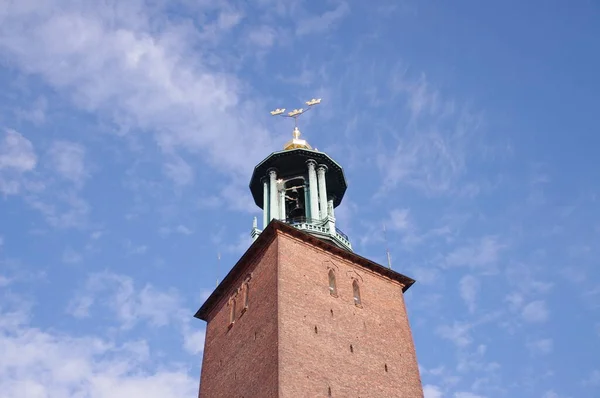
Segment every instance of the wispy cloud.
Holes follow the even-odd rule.
[[[531,341],[526,344],[527,348],[529,349],[531,353],[536,354],[540,354],[544,355],[549,354],[553,351],[554,345],[553,340],[549,338],[540,339]]]
[[[65,398],[73,396],[115,397],[142,396],[153,398],[191,396],[197,393],[197,380],[176,364],[161,359],[161,366],[152,366],[151,355],[147,342],[143,340],[128,340],[120,344],[113,340],[96,336],[67,336],[62,333],[53,331],[44,331],[37,327],[30,326],[25,313],[18,322],[0,322],[0,344],[3,348],[3,359],[0,363],[0,378],[3,382],[3,393],[7,396],[50,396],[58,398]],[[2,310],[2,317],[9,315]]]
[[[501,252],[505,245],[501,243],[497,237],[491,236],[486,236],[467,245],[455,249],[446,256],[445,266],[450,267],[467,267],[484,271],[492,271],[499,259]]]
[[[32,144],[29,140],[19,133],[13,130],[6,130],[0,142],[0,192],[5,195],[16,194],[20,192],[24,183],[23,178],[24,174],[35,169],[37,162],[37,158]]]
[[[425,398],[441,398],[443,397],[443,393],[441,389],[437,386],[433,385],[424,385],[423,389]]]
[[[62,260],[63,262],[69,264],[73,264],[81,262],[82,258],[82,255],[76,251],[69,247],[68,247],[63,251]]]
[[[480,283],[478,279],[471,275],[466,275],[462,277],[459,283],[460,296],[464,301],[468,308],[471,313],[475,312],[476,305],[477,295],[480,288]]]
[[[350,10],[350,8],[346,2],[340,1],[334,9],[327,11],[320,15],[312,16],[308,16],[299,20],[296,30],[296,34],[301,36],[311,34],[317,34],[322,33],[331,29],[342,19],[347,15]]]
[[[521,313],[524,320],[531,323],[539,323],[544,322],[548,319],[550,314],[545,301],[541,300],[537,300],[529,303],[524,306]]]
[[[48,152],[51,165],[58,175],[80,186],[88,175],[88,173],[85,162],[85,148],[81,145],[77,143],[65,141],[56,141],[51,146]]]
[[[166,236],[174,234],[189,235],[193,234],[194,232],[189,228],[184,225],[180,224],[179,225],[172,227],[161,227],[159,230],[159,234],[163,236]]]

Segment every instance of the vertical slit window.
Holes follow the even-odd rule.
[[[247,281],[244,286],[244,309],[247,309],[249,305],[249,284]]]
[[[360,289],[357,281],[355,279],[353,282],[353,293],[354,303],[356,306],[360,306],[361,304],[361,300]]]
[[[231,302],[230,307],[230,325],[234,323],[235,321],[236,302],[236,299],[232,299]]]
[[[335,296],[337,296],[337,291],[335,274],[333,270],[331,269],[330,268],[328,275],[329,285],[329,289],[330,295]]]

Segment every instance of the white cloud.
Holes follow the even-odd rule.
[[[19,193],[23,184],[23,174],[33,171],[36,167],[37,161],[33,145],[29,140],[19,133],[13,130],[6,130],[4,136],[0,142],[0,192],[6,195]]]
[[[223,244],[224,251],[233,253],[237,254],[241,254],[245,252],[250,246],[253,242],[249,232],[247,233],[243,233],[239,234],[237,240],[232,243]]]
[[[165,175],[171,179],[175,184],[179,186],[183,186],[188,185],[192,183],[194,179],[194,172],[191,166],[184,160],[178,156],[171,156],[169,160],[165,163],[164,167],[164,171]]]
[[[532,341],[527,343],[527,347],[532,353],[537,354],[550,354],[553,350],[553,340],[548,338],[544,339],[540,339]]]
[[[62,258],[62,262],[70,264],[79,263],[82,259],[82,255],[71,248],[67,247],[63,252]]]
[[[549,312],[546,305],[545,301],[541,300],[536,300],[525,305],[522,310],[522,316],[525,321],[534,323],[541,322],[545,322],[549,316]]]
[[[275,30],[268,26],[263,25],[253,29],[248,33],[248,40],[254,45],[260,48],[268,48],[272,46],[275,40],[276,36]]]
[[[141,254],[139,255],[146,253],[148,249],[148,246],[141,244],[143,245],[135,245],[130,241],[126,241],[125,244],[125,249],[128,254],[132,254],[136,255],[137,254]]]
[[[205,331],[203,330],[192,331],[188,328],[185,327],[183,336],[184,338],[184,348],[189,354],[196,355],[202,353],[204,348],[205,340]]]
[[[454,394],[454,398],[485,398],[485,396],[476,394],[469,392],[457,392]]]
[[[193,231],[187,227],[181,224],[178,225],[174,227],[161,227],[159,230],[159,234],[165,236],[167,236],[175,233],[183,235],[189,235],[193,234]]]
[[[35,196],[28,197],[27,202],[35,209],[41,212],[48,223],[52,226],[58,228],[81,228],[86,226],[88,218],[91,208],[87,201],[81,198],[78,193],[72,190],[68,190],[64,192],[58,192],[52,201]]]
[[[542,398],[560,398],[560,396],[555,392],[551,390],[545,392]]]
[[[150,398],[175,398],[197,395],[197,378],[189,375],[186,368],[168,362],[161,358],[161,366],[153,366],[149,349],[145,341],[128,341],[121,344],[96,336],[72,336],[53,331],[45,331],[20,323],[0,323],[0,344],[2,351],[0,358],[0,380],[3,396],[12,397],[42,397],[65,398],[76,397],[121,398],[142,396]]]
[[[435,283],[438,279],[440,274],[437,268],[429,266],[423,266],[421,267],[414,267],[410,269],[410,275],[415,279],[421,284],[425,284],[426,285]]]
[[[85,163],[85,148],[81,145],[73,142],[63,141],[56,141],[51,146],[48,152],[52,168],[63,178],[72,182],[80,186],[88,175]]]
[[[297,35],[318,34],[331,29],[350,12],[350,8],[346,2],[340,2],[335,9],[326,12],[317,16],[312,16],[299,20],[296,30]]]
[[[409,218],[410,209],[405,208],[403,209],[395,209],[391,211],[389,218],[390,223],[389,224],[389,228],[392,230],[407,230],[411,225]]]
[[[443,393],[439,386],[431,385],[426,385],[423,387],[424,397],[425,398],[443,398]]]
[[[475,269],[488,269],[496,264],[499,258],[501,250],[505,247],[499,243],[496,237],[487,236],[470,244],[456,249],[447,255],[446,260],[446,265],[457,267],[463,266]]]
[[[189,318],[183,308],[182,302],[178,292],[173,290],[165,291],[160,290],[152,285],[148,284],[141,288],[136,287],[133,279],[128,276],[106,272],[90,275],[84,287],[70,303],[68,311],[76,317],[88,317],[95,306],[103,307],[111,311],[122,329],[130,329],[140,323],[146,323],[151,326],[160,327],[171,325],[178,325],[182,328],[187,327],[187,322]]]
[[[4,287],[8,286],[11,282],[11,279],[8,278],[2,275],[0,275],[0,287]]]
[[[192,325],[193,320],[183,306],[181,297],[175,290],[162,291],[149,284],[140,289],[136,287],[133,279],[127,276],[111,273],[91,274],[85,286],[73,299],[69,305],[68,312],[78,318],[90,317],[92,312],[101,308],[108,309],[115,319],[122,330],[129,330],[139,324],[158,328],[174,326],[180,333],[184,350],[190,354],[197,355],[202,353],[204,346],[205,330]],[[204,299],[210,294],[210,290],[203,290],[201,295]]]
[[[471,313],[475,312],[477,294],[480,288],[480,284],[478,279],[471,275],[466,275],[462,277],[459,283],[460,294],[462,299],[463,299]]]
[[[589,375],[583,382],[583,384],[589,386],[600,386],[600,370],[596,369],[592,370]]]
[[[214,40],[215,36],[226,35],[244,16],[236,10],[221,10],[212,21],[199,10],[205,20],[199,25],[185,21],[165,19],[154,13],[162,11],[160,6],[149,8],[142,2],[115,3],[95,2],[65,2],[56,0],[37,7],[28,1],[10,3],[0,17],[0,50],[13,65],[39,77],[61,94],[71,99],[74,105],[98,115],[104,120],[114,123],[124,132],[151,131],[170,163],[176,149],[202,155],[204,160],[227,174],[241,175],[258,161],[271,140],[267,131],[262,128],[254,100],[247,100],[241,96],[246,92],[235,76],[222,72],[232,65],[231,54],[215,53],[204,40]],[[180,182],[189,182],[190,174],[179,166],[174,174]],[[70,34],[74,29],[80,33],[74,37]],[[195,26],[202,26],[201,31],[196,30]]]
[[[454,322],[451,326],[445,325],[440,326],[437,330],[437,334],[441,337],[448,340],[452,342],[459,347],[464,347],[468,345],[473,341],[470,335],[470,331],[472,327],[472,325],[465,323]]]

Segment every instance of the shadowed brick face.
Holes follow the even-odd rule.
[[[228,285],[207,315],[208,322],[200,389],[200,398],[230,397],[234,398],[303,397],[394,397],[421,398],[423,394],[414,347],[404,302],[401,284],[303,240],[278,230],[263,250],[252,259],[236,264],[242,271]],[[241,315],[243,291],[239,293],[234,324],[229,328],[230,308],[228,301],[243,284],[248,273],[252,273],[248,310]],[[335,271],[337,296],[330,295],[328,273],[330,269]],[[361,305],[355,306],[352,284],[355,280],[359,284]]]
[[[273,240],[265,250],[247,263],[237,265],[246,268],[239,278],[230,284],[227,292],[209,314],[206,334],[199,398],[251,398],[256,397],[265,398],[278,397],[277,348],[277,241]],[[243,283],[251,272],[248,309],[243,312]],[[236,299],[235,323],[230,327],[230,306],[227,301],[236,293],[237,288],[241,288]]]

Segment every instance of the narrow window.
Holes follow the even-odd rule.
[[[350,352],[353,353],[354,352],[353,347],[353,345],[350,345]]]
[[[318,329],[316,325],[314,328],[315,333],[318,333]]]
[[[230,325],[232,325],[235,321],[236,302],[236,299],[232,299],[230,305],[231,306],[230,311]]]
[[[247,281],[244,286],[244,309],[247,309],[249,305],[249,284]]]
[[[331,269],[330,269],[328,274],[329,282],[329,290],[331,295],[333,296],[337,296],[337,291],[335,275],[334,271]]]
[[[332,395],[331,387],[328,387],[328,396],[331,397]]]
[[[388,368],[387,364],[383,365],[385,366],[385,372],[388,372]]]
[[[359,286],[357,281],[355,279],[353,282],[353,293],[354,303],[356,306],[360,306],[361,304],[361,299]]]

